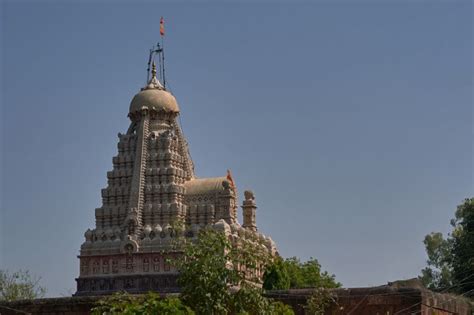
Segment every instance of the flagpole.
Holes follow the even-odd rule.
[[[158,63],[159,65],[159,80],[160,82],[164,81],[162,79],[162,68],[161,55],[160,55],[162,51],[162,46],[161,48],[159,41],[157,44],[156,54],[157,53],[159,57]]]
[[[160,63],[162,64],[162,71],[163,87],[166,89],[165,69],[164,60],[165,59],[164,54],[164,39],[165,33],[164,24],[164,20],[163,15],[160,19],[160,30],[161,42],[162,46],[161,49],[161,53],[160,57],[161,57]]]
[[[161,36],[162,45],[161,60],[162,58],[161,62],[163,66],[162,67],[163,85],[164,88],[166,89],[165,69],[165,65],[164,60],[165,60],[164,53],[164,35]]]

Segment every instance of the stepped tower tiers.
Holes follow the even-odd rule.
[[[237,222],[237,191],[231,175],[213,178],[196,178],[187,143],[177,120],[180,110],[175,97],[163,87],[156,76],[156,68],[153,63],[152,77],[141,91],[132,98],[128,116],[131,122],[126,134],[118,134],[118,155],[113,158],[113,170],[107,173],[108,185],[102,192],[102,206],[95,210],[96,227],[85,232],[85,241],[80,248],[80,274],[77,280],[77,295],[89,295],[108,294],[115,291],[124,290],[135,293],[151,291],[174,292],[179,291],[176,282],[178,273],[169,263],[169,259],[179,254],[173,241],[178,233],[174,228],[176,222],[185,222],[185,237],[195,238],[200,228],[209,227],[224,231],[233,242],[250,237],[258,237],[272,254],[276,254],[276,247],[272,239],[259,233],[255,221],[255,199],[252,192],[246,190],[243,204],[244,226]]]

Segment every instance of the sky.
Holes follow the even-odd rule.
[[[41,278],[49,296],[63,296],[75,293],[75,278],[79,274],[78,254],[85,230],[94,227],[94,209],[101,206],[100,189],[106,187],[106,172],[112,169],[112,157],[117,154],[118,132],[125,133],[129,125],[128,106],[133,96],[145,84],[148,49],[159,40],[159,16],[165,16],[166,76],[170,88],[180,104],[182,127],[199,177],[224,176],[227,168],[232,170],[242,203],[244,190],[253,189],[258,206],[257,223],[261,232],[274,238],[282,257],[315,258],[347,288],[380,285],[395,280],[416,277],[427,262],[422,238],[432,231],[448,232],[456,206],[473,194],[473,67],[472,2],[468,1],[223,1],[167,1],[3,1],[0,6],[1,33],[1,123],[0,269],[24,269]]]

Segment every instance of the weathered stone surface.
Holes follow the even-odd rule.
[[[171,274],[161,274],[145,275],[141,274],[121,276],[85,278],[85,277],[77,279],[78,291],[76,294],[77,296],[84,295],[107,295],[119,290],[120,291],[126,291],[132,294],[137,293],[141,293],[151,291],[165,293],[179,292],[179,287],[177,284],[177,273]]]
[[[435,293],[419,286],[408,286],[400,287],[388,285],[363,288],[333,289],[331,291],[335,296],[336,304],[326,310],[326,315],[344,315],[348,314],[355,315],[406,315],[417,314],[421,315],[425,314],[434,315],[472,315],[472,310],[471,305],[464,298],[455,295]],[[314,291],[314,289],[291,289],[293,290],[272,291],[267,293],[266,296],[283,302],[293,307],[296,314],[305,314],[303,305],[306,305],[308,299]]]

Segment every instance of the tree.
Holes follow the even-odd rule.
[[[315,288],[304,307],[307,314],[319,315],[323,315],[330,306],[335,303],[336,296],[328,289],[339,287],[341,284],[335,281],[335,275],[330,275],[326,272],[321,272],[321,267],[318,261],[313,258],[303,263],[296,257],[292,257],[285,260],[280,258],[276,259],[267,269],[264,275],[264,289],[268,290],[296,288]]]
[[[230,304],[231,299],[230,286],[238,283],[238,273],[232,268],[228,268],[228,263],[231,259],[230,254],[232,247],[226,238],[224,234],[212,232],[209,230],[202,230],[196,243],[187,243],[184,247],[184,254],[177,264],[180,271],[180,275],[178,281],[182,288],[182,297],[187,305],[192,305],[198,314],[207,314],[222,313],[226,311],[226,307]]]
[[[182,292],[181,296],[185,304],[191,307],[198,314],[267,314],[282,315],[293,314],[291,309],[278,303],[274,303],[262,295],[262,290],[257,286],[260,281],[259,271],[265,268],[271,258],[266,248],[256,239],[240,239],[238,244],[234,244],[221,232],[210,229],[204,229],[199,232],[197,240],[184,243],[183,254],[176,262],[180,272],[178,281],[181,286]]]
[[[440,232],[434,233],[434,232],[425,236],[424,242],[428,258],[427,262],[428,266],[422,270],[421,280],[426,287],[433,290],[439,290],[448,288],[452,286],[452,270],[451,263],[452,241],[451,239],[445,239]]]
[[[312,287],[319,288],[332,288],[341,287],[340,283],[336,282],[334,275],[330,275],[325,271],[321,273],[321,266],[316,258],[311,258],[307,261],[303,263],[296,257],[292,257],[280,261],[276,260],[267,270],[264,276],[264,288],[269,290],[273,289],[306,288]]]
[[[465,199],[464,203],[458,206],[455,214],[455,218],[450,222],[454,228],[452,234],[452,277],[453,281],[457,286],[456,291],[467,295],[474,296],[474,198],[469,199]]]
[[[303,280],[301,287],[331,288],[341,287],[341,284],[335,281],[335,276],[329,274],[325,271],[321,273],[321,266],[317,259],[311,257],[308,261],[304,262],[302,265],[301,271]]]
[[[451,220],[453,230],[445,239],[440,232],[430,234],[425,237],[424,242],[428,258],[427,262],[428,266],[422,270],[420,278],[425,286],[433,290],[455,292],[467,295],[473,295],[474,289],[474,198],[469,199],[465,199],[463,203],[457,207],[455,214],[455,218]]]
[[[45,296],[46,290],[45,288],[39,285],[40,278],[34,277],[30,275],[29,271],[24,271],[20,270],[16,272],[11,273],[5,270],[0,270],[0,301],[10,301],[41,298]]]
[[[263,278],[263,288],[266,290],[285,290],[290,288],[290,279],[289,274],[284,261],[281,257],[277,257],[272,264],[269,265],[265,271]]]

